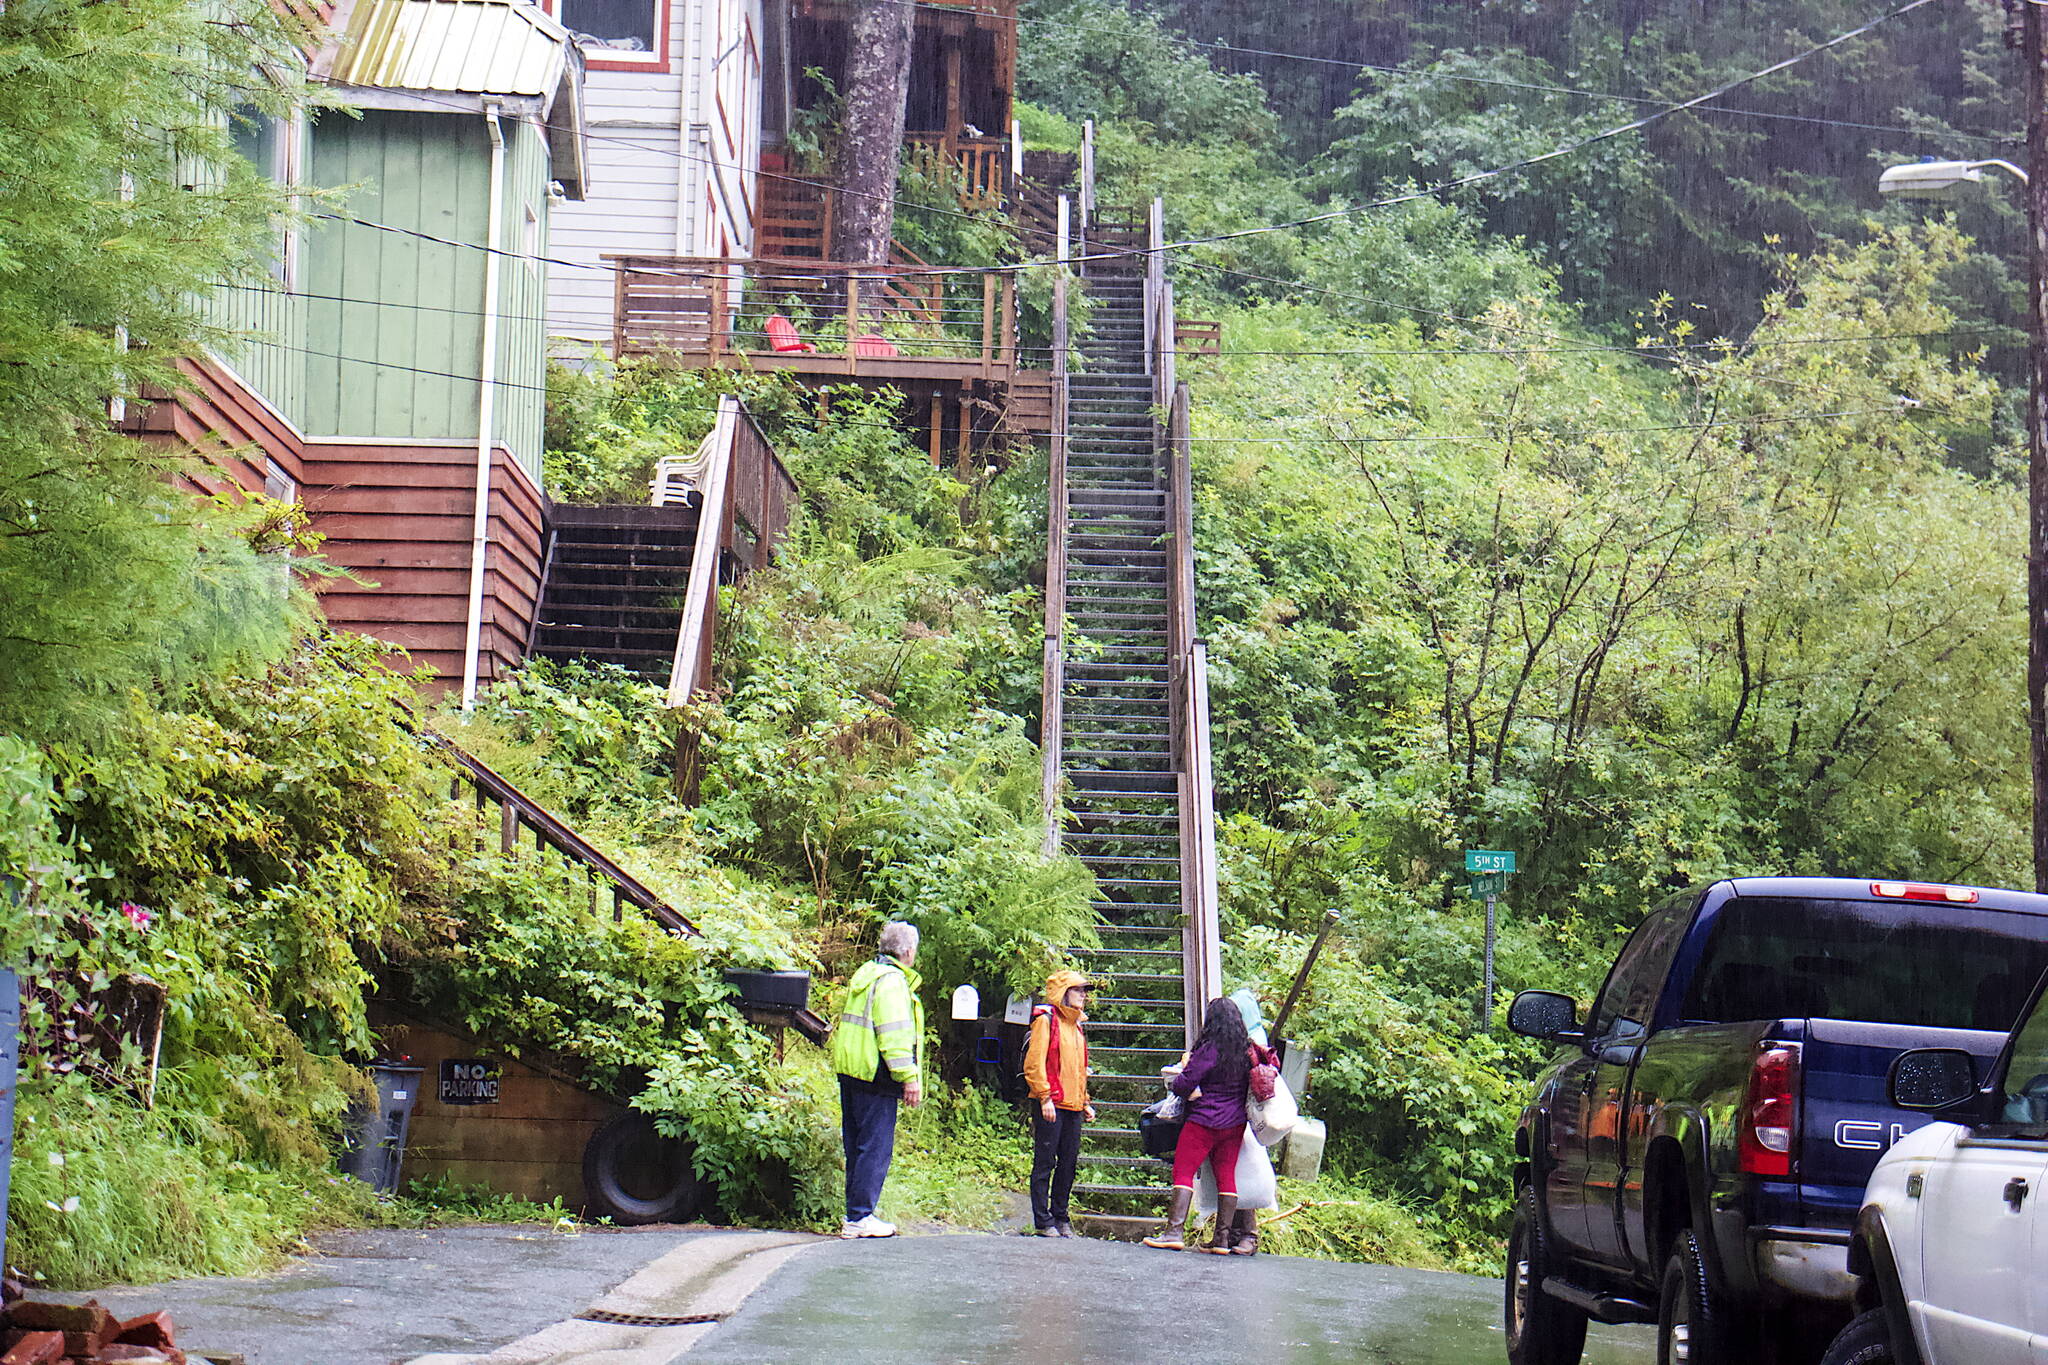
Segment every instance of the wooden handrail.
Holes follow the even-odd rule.
[[[499,804],[502,847],[507,854],[514,849],[521,826],[531,830],[538,841],[611,883],[615,918],[621,916],[623,903],[631,903],[652,916],[671,932],[701,938],[696,925],[620,867],[560,819],[532,800],[507,780],[449,738],[408,718],[405,725],[449,761],[477,792],[480,805],[487,800]]]
[[[1046,573],[1045,650],[1041,708],[1042,794],[1046,824],[1045,851],[1048,857],[1057,852],[1060,840],[1059,814],[1062,779],[1064,630],[1066,611],[1066,584],[1068,427],[1067,423],[1069,327],[1068,281],[1063,270],[1055,280],[1053,310],[1053,411],[1048,486],[1048,545]]]
[[[711,448],[699,489],[698,521],[684,597],[682,618],[672,662],[667,701],[669,707],[684,706],[708,679],[711,646],[715,631],[717,568],[728,533],[733,448],[738,417],[738,402],[729,395],[720,397],[713,433],[707,438]]]

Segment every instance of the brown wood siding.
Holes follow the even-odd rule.
[[[185,449],[197,457],[197,463],[175,476],[177,485],[204,494],[262,493],[266,479],[264,457],[275,460],[282,471],[304,485],[304,448],[298,433],[234,378],[211,361],[183,359],[175,362],[185,381],[174,393],[152,395],[152,400],[132,404],[121,429],[157,444]]]
[[[387,641],[434,670],[436,688],[460,685],[467,619],[475,466],[474,450],[452,446],[396,446],[317,442],[308,447],[306,501],[314,530],[324,537],[323,554],[362,581],[339,580],[320,593],[328,620],[336,626]],[[540,495],[528,477],[501,448],[494,455],[480,674],[486,682],[521,660],[540,591],[544,517]]]
[[[372,1019],[389,1056],[406,1056],[423,1070],[401,1173],[402,1180],[442,1178],[540,1202],[559,1198],[573,1211],[585,1203],[582,1175],[583,1150],[594,1132],[625,1107],[607,1097],[581,1087],[566,1076],[511,1058],[455,1031],[373,1006]],[[485,1060],[502,1068],[497,1104],[443,1105],[439,1099],[438,1073],[443,1060]]]

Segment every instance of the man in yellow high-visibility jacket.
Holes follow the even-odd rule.
[[[897,1229],[874,1214],[892,1159],[898,1099],[914,1107],[921,1102],[920,1050],[924,1031],[924,1009],[917,993],[922,980],[913,969],[919,931],[907,922],[891,921],[881,928],[877,957],[857,970],[849,984],[845,1006],[833,1034],[830,1050],[839,1081],[846,1166],[844,1238],[889,1237]]]

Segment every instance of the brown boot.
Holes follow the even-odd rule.
[[[1259,1239],[1257,1215],[1256,1210],[1240,1210],[1237,1216],[1235,1234],[1230,1248],[1233,1255],[1251,1256],[1257,1254]]]
[[[1144,1245],[1160,1249],[1185,1250],[1184,1228],[1193,1193],[1190,1187],[1173,1186],[1164,1225],[1160,1233],[1144,1239]]]
[[[1212,1241],[1204,1250],[1211,1254],[1230,1255],[1232,1234],[1236,1226],[1238,1196],[1232,1194],[1219,1194]]]

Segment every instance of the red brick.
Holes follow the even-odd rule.
[[[4,1355],[0,1355],[0,1365],[46,1365],[59,1359],[64,1353],[64,1338],[62,1333],[54,1331],[29,1331]]]
[[[173,1321],[168,1313],[159,1311],[125,1321],[120,1324],[114,1340],[120,1343],[164,1348],[175,1345]]]
[[[118,1325],[113,1315],[95,1301],[89,1300],[86,1304],[77,1306],[29,1301],[17,1302],[6,1309],[6,1321],[12,1326],[36,1332],[50,1331],[76,1334],[92,1339],[92,1348],[111,1340]]]

